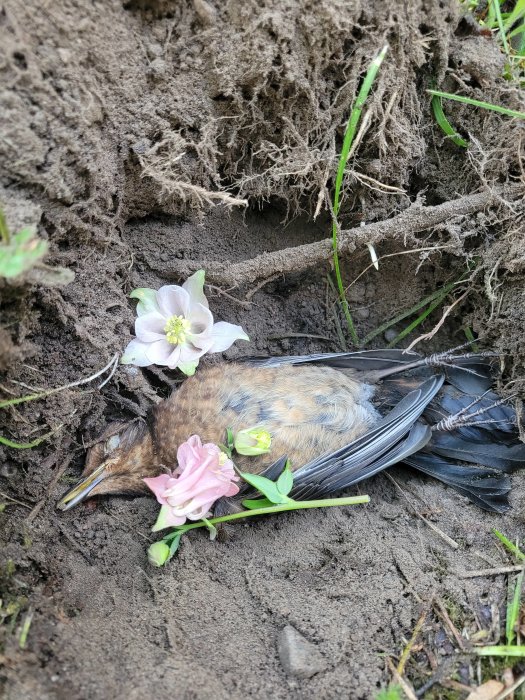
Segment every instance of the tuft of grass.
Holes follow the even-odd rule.
[[[523,582],[525,574],[523,570],[516,578],[513,584],[509,580],[509,592],[506,613],[505,633],[506,639],[506,645],[486,646],[473,649],[478,656],[491,657],[506,657],[525,658],[525,645],[521,644],[518,634],[516,632],[519,622],[521,607]],[[514,544],[502,533],[496,529],[492,530],[496,536],[515,558],[522,562],[525,562],[525,554],[520,550],[519,546]]]
[[[372,60],[356,98],[346,128],[336,176],[332,208],[333,208],[332,239],[334,270],[341,303],[350,335],[355,346],[359,346],[359,340],[351,314],[345,292],[340,269],[338,250],[338,223],[337,218],[340,210],[341,200],[341,190],[347,163],[356,134],[359,121],[365,104],[380,67],[389,48],[386,44],[376,57]]]
[[[508,116],[523,119],[525,119],[525,113],[514,110],[487,102],[477,100],[467,97],[451,93],[442,92],[436,90],[428,89],[426,92],[436,97],[448,99],[492,111]]]
[[[473,13],[481,27],[488,29],[493,33],[507,59],[503,76],[508,80],[513,80],[523,84],[525,77],[525,18],[525,0],[517,0],[511,10],[507,11],[509,3],[505,0],[487,0],[483,2],[479,0],[463,0],[463,4],[469,12]]]

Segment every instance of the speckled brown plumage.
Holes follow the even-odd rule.
[[[342,446],[365,432],[377,416],[370,404],[363,384],[333,369],[309,366],[295,367],[262,368],[239,364],[226,364],[205,369],[183,383],[180,389],[154,409],[153,431],[158,460],[167,467],[176,464],[176,452],[178,445],[193,434],[198,434],[204,442],[224,443],[226,435],[226,427],[231,427],[234,433],[245,428],[263,426],[272,436],[271,454],[253,458],[237,456],[236,460],[243,469],[257,473],[275,459],[287,454],[293,468],[298,468],[314,457]]]
[[[525,460],[525,448],[517,438],[515,412],[488,390],[491,381],[490,360],[480,355],[456,356],[452,366],[446,353],[427,360],[413,353],[387,350],[291,358],[271,358],[260,363],[228,363],[200,369],[194,377],[188,378],[170,398],[153,407],[149,420],[110,424],[87,455],[82,481],[64,497],[58,506],[66,510],[90,495],[147,492],[143,479],[177,467],[177,447],[195,434],[205,442],[224,443],[228,426],[236,433],[245,428],[261,427],[272,436],[271,453],[256,457],[234,456],[241,470],[260,473],[285,455],[297,473],[294,489],[300,494],[333,493],[400,461],[447,483],[485,509],[503,512],[508,506],[509,480],[502,472],[518,469]],[[436,362],[444,364],[451,382],[446,384],[444,374],[433,374],[427,367]],[[470,431],[464,432],[465,407],[472,405],[472,423],[467,422]],[[383,415],[399,404],[389,417],[384,419],[371,402],[375,394]],[[457,465],[458,461],[484,465],[485,469]],[[391,376],[407,370],[416,372],[404,378]]]

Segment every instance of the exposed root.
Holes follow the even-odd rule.
[[[424,207],[419,199],[399,215],[389,219],[341,231],[338,241],[338,254],[351,253],[359,247],[371,243],[375,245],[385,239],[399,239],[402,233],[404,245],[408,242],[415,246],[419,243],[415,234],[428,230],[444,222],[460,216],[471,215],[501,202],[501,197],[511,201],[523,196],[523,187],[519,185],[501,187],[451,200],[439,205]],[[327,262],[332,255],[332,240],[328,238],[317,242],[268,253],[234,264],[227,262],[196,260],[181,260],[172,268],[170,277],[177,279],[188,276],[200,268],[206,269],[208,280],[229,287],[237,287],[261,279],[265,279],[276,275],[300,271]]]

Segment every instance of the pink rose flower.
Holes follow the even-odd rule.
[[[168,527],[182,525],[188,520],[199,520],[209,516],[212,505],[222,496],[234,496],[240,489],[234,482],[238,481],[232,462],[215,444],[210,443],[203,445],[199,437],[195,435],[179,446],[177,453],[178,466],[173,473],[143,479],[148,487],[152,490],[162,507],[157,520],[152,530],[157,531]]]

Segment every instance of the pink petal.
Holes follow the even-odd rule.
[[[239,326],[225,322],[219,322],[214,324],[211,335],[213,342],[211,346],[207,351],[211,353],[220,352],[227,350],[238,339],[249,340],[249,338],[243,329]]]
[[[199,270],[186,280],[182,286],[189,294],[192,304],[201,304],[207,308],[208,306],[208,302],[204,294],[203,289],[205,277],[205,270]]]
[[[140,367],[148,366],[152,364],[152,362],[147,355],[147,351],[150,347],[149,344],[141,342],[137,339],[133,339],[127,346],[120,360],[121,364],[131,364]]]
[[[239,487],[236,484],[232,482],[229,487],[228,491],[223,495],[229,497],[236,495],[240,491]]]
[[[154,494],[160,504],[163,505],[167,504],[167,500],[164,496],[165,491],[168,490],[169,482],[174,480],[170,475],[166,474],[162,474],[158,476],[151,478],[144,478],[143,480],[150,489]]]
[[[175,515],[170,507],[164,504],[161,508],[156,522],[152,528],[152,531],[155,532],[165,528],[170,527],[181,525],[186,521],[186,517],[180,516]]]
[[[152,342],[148,346],[147,355],[151,363],[170,367],[169,362],[174,350],[174,346],[165,339]],[[176,346],[176,350],[180,355],[180,349]]]
[[[190,309],[190,297],[188,292],[180,286],[172,285],[168,285],[160,288],[157,293],[157,300],[161,313],[167,318],[174,315],[187,317]]]
[[[144,315],[139,316],[135,322],[135,332],[138,339],[144,342],[149,343],[160,340],[165,339],[164,327],[166,326],[166,318],[156,311],[152,311]]]

